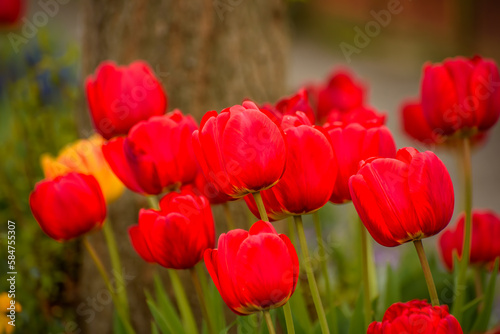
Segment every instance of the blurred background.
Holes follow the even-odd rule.
[[[103,287],[89,259],[84,255],[78,242],[58,243],[45,236],[31,215],[27,199],[35,183],[43,178],[39,160],[41,153],[56,154],[66,144],[80,137],[87,137],[93,132],[88,114],[83,85],[85,79],[102,60],[110,59],[123,65],[140,58],[148,61],[169,95],[169,110],[177,107],[199,119],[207,110],[218,110],[250,98],[260,103],[273,102],[306,84],[325,80],[333,69],[348,67],[368,88],[368,104],[388,114],[388,126],[395,136],[398,147],[410,146],[427,149],[405,135],[402,129],[399,108],[403,100],[419,96],[421,68],[427,61],[440,62],[447,57],[480,55],[500,61],[500,2],[493,0],[317,0],[291,1],[265,0],[128,0],[50,0],[16,1],[0,0],[0,149],[2,165],[0,176],[1,258],[6,259],[7,219],[16,221],[17,299],[23,309],[16,320],[17,333],[111,333],[111,303],[94,302]],[[144,288],[150,287],[153,269],[141,261],[129,244],[126,227],[136,222],[137,210],[144,204],[140,198],[129,192],[109,209],[126,271],[130,278],[127,287],[131,300],[134,326],[147,334],[151,318],[143,297]],[[338,206],[328,205],[321,211],[336,288],[339,298],[354,303],[359,286],[357,255],[347,251],[359,232],[351,226],[355,212],[351,205]],[[485,145],[477,147],[473,155],[474,207],[500,211],[500,129],[497,124]],[[411,271],[420,270],[411,246],[388,249],[374,244],[379,284],[383,285],[388,261],[400,272],[401,301],[426,295],[426,286],[414,282]],[[456,191],[455,218],[462,210],[460,174],[455,152],[436,149],[437,153],[450,170]],[[436,237],[426,241],[439,290],[453,281],[442,266],[435,251]],[[244,203],[231,203],[233,213],[242,221],[248,219]],[[91,238],[101,252],[105,250],[102,237],[98,233]],[[8,6],[18,1],[22,9],[17,12]],[[0,292],[8,289],[3,278],[0,282]],[[221,216],[220,208],[214,208],[216,218]],[[2,260],[2,273],[7,272],[6,263]]]

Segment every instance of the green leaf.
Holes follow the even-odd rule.
[[[312,320],[310,318],[309,313],[307,309],[302,287],[300,279],[293,295],[289,301],[292,312],[294,325],[298,333],[310,333],[313,326]]]
[[[170,298],[164,287],[158,274],[154,274],[154,282],[155,292],[157,300],[157,306],[163,316],[173,329],[173,333],[178,333],[174,330],[181,330],[183,333],[183,326],[176,308]]]
[[[184,287],[176,270],[170,269],[169,268],[168,273],[169,273],[174,292],[180,312],[181,313],[184,327],[187,333],[191,334],[197,334],[198,332],[196,322],[193,315],[192,310],[186,295]]]
[[[392,268],[389,262],[386,269],[386,273],[385,292],[383,302],[383,307],[380,314],[384,314],[387,309],[393,304],[402,300],[401,295],[400,283],[397,275],[392,269]]]
[[[185,332],[177,314],[175,313],[165,311],[163,314],[155,303],[152,297],[149,292],[145,291],[146,301],[155,322],[163,334],[176,333],[185,333]]]
[[[154,334],[160,334],[160,333],[156,324],[153,320],[151,323],[151,333]]]
[[[358,299],[357,300],[354,311],[351,318],[349,329],[349,334],[354,334],[365,333],[367,328],[368,324],[365,325],[364,320],[364,313],[363,315],[364,306],[363,289],[361,288]]]
[[[496,280],[499,267],[500,258],[497,258],[495,262],[493,271],[492,271],[490,279],[488,285],[484,294],[484,305],[483,309],[480,313],[475,322],[473,326],[473,331],[483,332],[487,330],[490,319],[492,312],[494,300],[494,296]]]

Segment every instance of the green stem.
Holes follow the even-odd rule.
[[[313,213],[313,218],[315,229],[318,246],[318,250],[319,254],[322,273],[323,277],[325,281],[325,286],[326,294],[328,302],[330,302],[332,297],[331,292],[328,272],[326,254],[322,234],[321,224],[318,212],[317,211]]]
[[[289,216],[287,219],[288,227],[288,234],[289,238],[294,246],[295,248],[296,244],[296,237],[295,233],[294,220],[293,216]]]
[[[261,220],[265,221],[269,221],[268,218],[266,210],[260,192],[254,192],[253,195],[258,209],[260,217]]]
[[[323,334],[330,333],[328,327],[327,321],[324,309],[321,300],[318,288],[311,265],[311,260],[309,254],[307,243],[302,220],[302,218],[299,214],[299,216],[294,216],[296,226],[297,226],[299,241],[303,256],[303,261],[309,284],[311,293],[318,317],[321,329]]]
[[[203,316],[206,320],[207,322],[208,332],[211,334],[215,334],[216,332],[211,317],[210,317],[205,298],[201,283],[195,268],[193,266],[190,270],[191,278],[193,282],[200,304]]]
[[[129,308],[125,283],[122,273],[122,267],[117,245],[114,235],[112,227],[110,224],[109,220],[104,222],[103,230],[107,245],[116,282],[116,289],[117,295],[121,305],[123,306],[125,314],[128,316],[129,314]]]
[[[197,334],[198,332],[196,325],[195,319],[193,315],[191,307],[187,298],[185,290],[182,284],[179,276],[177,271],[173,269],[169,269],[168,271],[173,288],[174,294],[175,294],[179,309],[182,316],[183,323],[187,333]]]
[[[429,292],[432,306],[439,306],[439,301],[436,288],[434,282],[430,268],[427,259],[423,246],[422,241],[420,240],[414,240],[414,244],[420,261],[426,282]]]
[[[287,302],[283,307],[286,325],[288,334],[295,334],[295,332],[291,307],[289,302]]]
[[[459,322],[462,322],[463,308],[465,301],[465,290],[467,275],[467,271],[469,263],[470,257],[472,226],[472,170],[471,161],[470,142],[469,138],[464,138],[462,144],[462,154],[464,173],[465,211],[464,237],[463,244],[463,250],[460,258],[458,275],[455,290],[455,295],[456,299],[453,308],[453,313]]]
[[[223,209],[227,225],[228,229],[228,230],[232,230],[236,229],[235,223],[231,213],[230,210],[228,202],[224,202],[226,203],[223,203]]]
[[[276,334],[273,323],[271,316],[269,312],[270,311],[263,311],[266,322],[268,328],[269,334]]]
[[[364,225],[360,221],[361,237],[361,247],[362,269],[362,277],[364,293],[364,308],[365,326],[365,330],[367,329],[372,320],[372,308],[371,301],[370,282],[370,278],[368,256],[369,258],[368,244],[369,240],[367,235],[367,231]]]
[[[154,195],[148,195],[150,196],[146,196],[150,207],[152,209],[159,210],[159,203],[158,198]]]
[[[135,332],[130,323],[129,319],[121,306],[120,302],[115,293],[112,286],[103,264],[99,257],[97,253],[86,237],[83,237],[83,243],[85,247],[95,264],[110,294],[115,305],[116,310],[127,333],[134,334]]]

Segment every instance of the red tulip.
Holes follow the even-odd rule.
[[[440,306],[432,306],[425,301],[413,300],[406,303],[396,303],[390,306],[385,313],[382,322],[372,322],[368,328],[367,334],[399,334],[403,333],[408,334],[462,334],[463,332],[457,319],[450,314],[446,305]]]
[[[218,249],[206,251],[204,256],[206,265],[210,275],[223,299],[230,309],[238,315],[247,315],[264,310],[280,307],[286,303],[295,290],[299,274],[299,263],[295,248],[287,236],[282,234],[278,234],[270,222],[258,221],[252,226],[248,232],[240,229],[233,230],[219,236]]]
[[[107,139],[120,135],[126,135],[132,127],[141,121],[146,120],[152,116],[164,115],[167,105],[167,97],[160,83],[147,63],[140,61],[136,61],[125,67],[116,66],[113,62],[105,61],[99,66],[95,76],[90,75],[86,80],[86,92],[89,107],[94,126],[97,132]]]
[[[276,103],[276,107],[277,111],[283,115],[294,115],[297,111],[301,111],[305,114],[313,125],[315,121],[314,112],[309,102],[308,94],[305,88],[301,88],[296,94],[282,99]]]
[[[272,188],[261,192],[266,209],[273,220],[280,219],[287,215],[301,215],[316,211],[327,203],[333,190],[337,173],[337,166],[335,162],[335,155],[330,141],[327,134],[319,127],[313,127],[305,114],[297,111],[297,116],[286,115],[282,120],[281,127],[284,131],[287,145],[287,159],[285,172],[279,182]],[[248,195],[245,199],[256,216],[261,218],[252,199]]]
[[[195,190],[206,197],[212,205],[216,205],[226,203],[226,202],[235,200],[234,198],[224,193],[219,189],[217,185],[208,181],[205,177],[202,172],[199,172],[195,180],[194,184],[196,188]]]
[[[500,216],[491,211],[486,211],[474,210],[472,218],[472,238],[470,258],[470,263],[478,265],[490,265],[498,257],[500,257],[500,243],[497,241],[500,240]],[[446,230],[441,236],[439,240],[439,247],[442,258],[446,266],[449,270],[453,270],[453,253],[456,251],[460,259],[462,255],[464,228],[464,215],[462,214],[458,221],[455,229],[451,228]]]
[[[129,234],[133,246],[139,255],[147,262],[157,263],[166,268],[179,269],[188,269],[197,264],[203,257],[205,250],[213,247],[215,240],[215,228],[209,201],[203,196],[196,195],[189,186],[183,188],[180,193],[172,192],[163,197],[160,202],[160,211],[141,209],[139,215],[139,224],[129,229]]]
[[[212,183],[216,184],[225,193],[236,198],[242,197],[249,193],[256,192],[269,188],[278,182],[284,172],[286,157],[286,146],[283,133],[280,129],[265,113],[261,112],[255,104],[249,101],[245,101],[242,106],[237,105],[223,110],[219,115],[214,111],[207,112],[202,120],[199,131],[193,132],[193,143],[196,155],[206,178]]]
[[[396,154],[396,148],[394,140],[388,128],[384,126],[382,121],[376,113],[363,108],[360,114],[360,118],[350,117],[345,118],[347,121],[334,122],[325,126],[331,140],[336,157],[336,163],[338,166],[338,171],[336,177],[336,182],[330,200],[334,203],[342,204],[351,200],[351,195],[349,189],[349,178],[353,175],[357,173],[361,161],[374,157],[395,158]],[[368,112],[373,114],[371,119],[367,118]],[[356,122],[358,119],[360,123]]]
[[[383,246],[392,247],[409,241],[416,240],[434,235],[438,233],[447,226],[453,213],[454,203],[454,195],[452,182],[446,167],[436,155],[429,151],[419,153],[415,148],[403,148],[398,151],[395,159],[389,158],[370,158],[363,164],[358,173],[350,178],[349,185],[352,200],[363,223],[374,239]]]
[[[25,0],[2,0],[0,3],[0,26],[5,25],[11,25],[15,24],[19,21],[21,17],[24,12],[25,4]]]
[[[102,191],[97,181],[94,176],[72,172],[57,177],[53,179],[47,179],[37,183],[29,199],[31,211],[42,229],[48,236],[58,241],[65,241],[79,237],[92,230],[100,228],[106,216],[106,206]]]
[[[311,96],[311,100],[315,102],[317,111],[317,120],[321,123],[326,121],[330,112],[336,110],[342,112],[362,106],[365,99],[365,91],[366,89],[363,84],[355,81],[350,71],[340,70],[334,72],[331,74],[327,83],[318,87],[313,87],[309,89]]]
[[[441,134],[438,129],[432,129],[429,125],[423,113],[422,107],[420,101],[409,101],[404,103],[401,107],[401,112],[403,124],[404,131],[411,137],[425,144],[429,145],[439,143],[444,139],[441,139]]]
[[[411,137],[424,144],[429,145],[437,145],[451,143],[453,142],[442,135],[441,129],[432,129],[428,123],[423,113],[421,103],[417,101],[408,101],[401,106],[401,111],[404,131]],[[477,132],[471,139],[471,144],[475,146],[484,143],[487,138],[487,132]]]
[[[431,129],[446,136],[450,136],[459,132],[463,135],[469,136],[489,129],[496,123],[500,115],[500,76],[497,66],[493,61],[477,56],[471,59],[460,57],[445,60],[442,64],[427,64],[424,68],[421,91],[422,111]]]
[[[168,188],[172,189],[193,181],[198,173],[198,167],[193,150],[191,136],[197,126],[192,116],[184,116],[178,109],[165,115],[152,117],[147,121],[142,121],[132,128],[127,137],[116,138],[103,145],[102,150],[107,161],[115,174],[132,191],[145,194],[159,194]]]

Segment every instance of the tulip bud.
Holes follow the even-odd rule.
[[[71,172],[70,173],[58,176],[51,180],[44,180],[36,184],[35,188],[30,195],[30,208],[35,218],[44,232],[50,237],[58,241],[67,241],[79,237],[88,232],[94,229],[100,228],[106,216],[106,204],[100,187],[94,176]]]
[[[349,181],[350,177],[358,172],[360,162],[368,159],[374,157],[395,158],[396,154],[396,146],[391,133],[388,128],[383,125],[384,117],[369,109],[363,108],[358,108],[351,111],[344,115],[343,120],[325,124],[325,127],[331,140],[336,157],[335,162],[338,168],[335,185],[330,200],[334,203],[341,204],[351,200],[351,195],[349,189]]]
[[[204,174],[208,181],[216,184],[225,193],[235,198],[240,198],[249,193],[257,192],[271,187],[276,184],[283,174],[285,168],[286,154],[286,146],[283,133],[273,121],[253,103],[249,101],[244,101],[242,106],[237,105],[223,110],[219,115],[214,111],[206,113],[202,120],[199,131],[193,132],[193,143],[195,152]]]
[[[159,194],[166,189],[178,189],[181,185],[193,182],[198,172],[198,166],[193,150],[191,136],[197,126],[192,116],[184,116],[178,109],[165,115],[152,117],[147,121],[142,121],[132,128],[127,137],[116,138],[103,145],[102,150],[107,161],[118,178],[132,191],[144,194]]]
[[[215,241],[215,228],[209,201],[203,196],[196,195],[189,186],[182,188],[180,193],[172,192],[163,197],[160,202],[160,211],[142,209],[139,214],[139,224],[129,229],[129,235],[133,246],[139,255],[147,262],[157,263],[166,268],[179,269],[190,269],[201,260],[206,249],[213,248]]]
[[[474,210],[472,217],[472,238],[470,255],[470,259],[469,263],[476,265],[485,265],[490,266],[500,254],[500,243],[497,241],[500,240],[500,217],[492,211],[486,211]],[[453,253],[456,252],[461,260],[463,248],[464,222],[464,216],[462,213],[455,228],[451,228],[444,231],[439,240],[439,249],[446,267],[451,271],[453,268]]]
[[[94,76],[90,75],[86,81],[86,93],[91,116],[95,129],[106,139],[121,135],[126,135],[130,129],[140,121],[144,121],[153,116],[163,115],[167,107],[167,97],[160,83],[148,65],[143,61],[136,61],[125,67],[118,66],[112,62],[107,61],[100,64]]]
[[[248,232],[240,229],[233,230],[221,235],[218,242],[218,249],[206,251],[204,256],[206,265],[210,275],[223,299],[229,308],[238,315],[245,315],[282,306],[289,300],[295,290],[299,274],[299,264],[297,255],[294,247],[286,235],[278,234],[270,222],[258,221],[252,226]]]
[[[397,246],[403,243],[428,237],[438,233],[447,226],[453,213],[454,203],[454,195],[453,186],[448,171],[440,159],[433,153],[429,151],[419,153],[415,148],[403,148],[398,151],[395,159],[391,158],[372,158],[367,160],[356,174],[350,178],[349,185],[351,196],[356,209],[363,223],[374,239],[382,245],[389,247]]]
[[[498,69],[494,61],[477,56],[471,59],[460,57],[445,60],[442,64],[427,64],[424,68],[421,90],[421,96],[422,110],[426,120],[432,130],[447,136],[459,135],[464,136],[472,136],[476,133],[489,130],[498,120],[500,116],[500,77]]]

